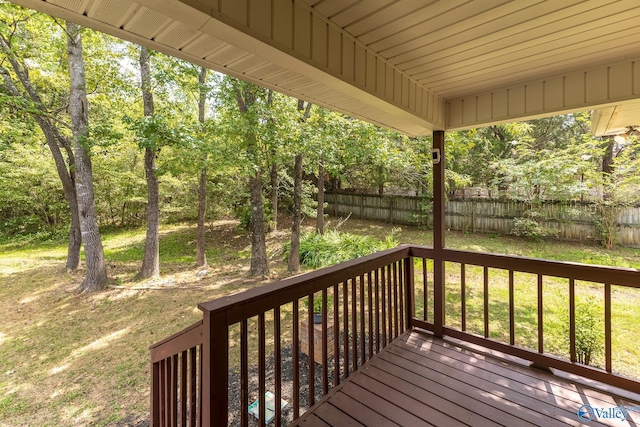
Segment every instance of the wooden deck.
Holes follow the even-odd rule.
[[[640,406],[635,395],[615,390],[594,381],[555,375],[524,365],[512,357],[506,358],[461,346],[456,342],[436,338],[423,332],[408,331],[351,376],[295,422],[293,426],[463,426],[540,426],[585,425],[578,417],[578,410],[583,404],[606,412],[612,418],[594,417],[587,425],[634,426],[640,425]],[[614,418],[621,415],[616,410],[621,407],[638,407],[639,412],[629,411],[624,419]]]

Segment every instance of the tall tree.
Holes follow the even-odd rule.
[[[261,172],[259,143],[258,139],[259,115],[256,110],[261,89],[255,85],[233,79],[233,89],[238,108],[244,120],[245,126],[244,135],[247,153],[250,160],[249,185],[250,192],[251,214],[250,224],[252,243],[252,252],[250,270],[250,275],[265,275],[269,272],[266,246],[264,208],[262,194]]]
[[[205,267],[207,263],[205,247],[205,230],[207,203],[207,164],[206,159],[207,155],[205,151],[203,164],[200,175],[198,190],[198,217],[197,232],[196,255],[196,263],[197,267]],[[205,113],[207,94],[206,86],[207,68],[201,67],[199,75],[198,119],[201,126],[204,126],[205,120]]]
[[[288,271],[294,273],[298,272],[300,268],[299,252],[300,248],[300,230],[302,218],[301,216],[302,202],[303,155],[301,144],[298,144],[298,152],[295,156],[294,167],[294,181],[293,204],[292,229],[291,242],[291,248],[288,261]],[[304,100],[298,100],[297,109],[300,114],[299,123],[301,127],[305,124],[310,114],[312,104],[307,101],[306,106]],[[297,135],[303,135],[302,132]]]
[[[141,269],[135,278],[142,279],[156,277],[160,275],[159,260],[159,189],[158,178],[156,175],[156,158],[158,154],[158,150],[157,145],[149,143],[148,140],[145,144],[145,173],[147,184],[147,225],[143,263]],[[151,84],[150,51],[145,47],[141,46],[139,60],[144,114],[145,118],[153,117],[155,111]]]
[[[23,37],[28,37],[29,33],[23,29],[19,29],[18,25],[27,21],[20,15],[15,19],[11,19],[7,16],[2,18],[7,30],[11,30],[8,35],[0,30],[0,50],[9,63],[24,92],[20,91],[8,70],[0,65],[0,72],[3,81],[0,85],[8,95],[14,98],[13,106],[28,114],[38,125],[44,134],[46,143],[52,154],[65,199],[68,203],[71,221],[69,235],[66,265],[66,271],[75,271],[79,267],[82,238],[80,227],[80,220],[75,185],[75,161],[70,141],[66,138],[58,128],[30,77],[28,70],[23,59],[19,58],[18,53],[26,50],[13,44],[13,36],[22,32]],[[20,102],[21,98],[28,100],[27,104]]]
[[[103,248],[95,211],[92,168],[91,161],[88,150],[89,146],[88,117],[89,109],[86,90],[86,82],[82,46],[81,27],[68,21],[66,25],[67,35],[67,55],[69,71],[70,92],[69,101],[69,110],[71,117],[73,132],[73,143],[76,171],[76,179],[75,183],[80,217],[80,225],[85,252],[86,272],[85,278],[80,287],[83,293],[103,289],[106,283],[107,275]]]

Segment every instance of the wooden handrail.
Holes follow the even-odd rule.
[[[280,337],[286,328],[293,350],[292,362],[294,366],[293,390],[303,387],[297,366],[302,359],[298,348],[303,333],[310,339],[314,333],[311,311],[302,316],[299,312],[299,301],[306,298],[323,300],[321,333],[324,338],[320,356],[314,356],[313,341],[308,343],[308,378],[313,379],[315,362],[322,363],[321,382],[323,395],[329,391],[329,374],[326,363],[330,349],[343,362],[334,364],[334,387],[408,327],[424,328],[438,335],[446,335],[531,360],[537,364],[553,367],[635,391],[640,393],[640,382],[612,373],[611,358],[611,286],[640,287],[640,271],[636,269],[609,267],[451,249],[436,250],[427,246],[403,245],[385,251],[248,290],[244,292],[199,304],[204,316],[202,320],[151,346],[153,425],[172,420],[177,416],[197,417],[201,424],[225,424],[228,414],[229,330],[240,325],[241,377],[241,407],[249,404],[248,375],[248,324],[257,318],[260,384],[265,377],[265,337],[269,334]],[[432,322],[415,317],[416,277],[420,277],[414,270],[414,257],[422,262],[421,274],[423,278],[425,314],[427,303],[426,280],[438,281],[438,275],[426,271],[432,259],[436,267],[447,262],[459,264],[461,271],[461,294],[465,294],[465,265],[484,267],[484,292],[490,291],[490,268],[509,272],[509,338],[503,342],[489,338],[489,307],[486,295],[484,303],[484,337],[467,332],[463,313],[462,330],[444,324],[444,276],[427,299],[436,306],[441,305],[442,320]],[[575,296],[573,288],[578,280],[602,284],[605,294],[605,370],[575,363],[575,301],[570,302],[571,361],[544,352],[542,322],[542,282],[544,276],[568,279],[570,298]],[[515,346],[515,335],[513,281],[514,272],[536,275],[538,284],[538,351]],[[280,363],[275,363],[276,397],[280,398],[281,370]],[[300,397],[293,393],[294,418],[299,416]],[[273,313],[273,331],[265,325],[266,313]],[[274,355],[279,358],[282,350],[280,340],[275,340]],[[280,318],[283,306],[292,311],[291,317]],[[326,303],[329,294],[335,299],[331,309]],[[188,400],[190,409],[176,407]],[[242,411],[242,424],[247,425],[247,415]],[[314,391],[314,384],[308,384],[311,397]],[[264,406],[260,404],[260,412],[264,417]],[[178,398],[175,389],[185,394]],[[332,324],[333,331],[329,333],[328,322]],[[330,347],[325,341],[330,338],[332,342]],[[435,300],[438,295],[443,299],[439,302]],[[182,378],[178,386],[178,372]]]
[[[388,264],[408,257],[410,252],[410,245],[400,245],[395,248],[390,249],[314,271],[282,280],[277,282],[199,304],[201,310],[213,313],[224,311],[228,311],[227,320],[229,325],[233,324],[284,304],[327,288],[333,285],[367,273],[382,265]]]

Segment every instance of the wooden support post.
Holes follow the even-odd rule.
[[[219,426],[228,424],[228,328],[226,316],[226,311],[214,313],[203,309],[203,330],[202,373],[202,426]]]
[[[445,314],[445,288],[444,290],[445,279],[443,255],[443,250],[445,246],[445,179],[444,175],[445,167],[444,161],[445,157],[444,145],[445,135],[444,131],[433,131],[433,138],[434,159],[433,170],[433,221],[434,226],[433,230],[434,266],[434,332],[436,336],[442,337],[444,332]],[[436,156],[439,160],[436,164]]]
[[[407,329],[413,327],[413,320],[415,316],[415,286],[414,282],[415,278],[414,265],[414,258],[410,256],[404,259],[404,270],[405,302],[406,306],[405,313],[405,317],[404,321]]]

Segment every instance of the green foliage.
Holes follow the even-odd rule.
[[[313,309],[313,313],[315,314],[322,313],[322,305],[323,301],[322,296],[314,295]],[[327,304],[327,309],[328,311],[331,307],[333,301],[333,297],[331,295],[327,295],[327,299],[326,306]],[[308,298],[303,300],[304,304],[307,309],[309,308],[309,300]]]
[[[540,240],[540,238],[544,237],[548,234],[543,227],[539,223],[536,219],[529,217],[518,217],[514,219],[514,223],[512,231],[512,234],[517,236],[530,238],[532,240],[536,241]]]
[[[592,365],[594,361],[603,351],[604,345],[603,319],[598,310],[599,304],[593,296],[590,296],[582,299],[576,299],[575,310],[575,343],[576,357],[578,362],[586,365]],[[569,319],[568,314],[565,318],[563,334],[568,345],[570,340]]]
[[[300,263],[312,268],[317,268],[332,265],[370,254],[379,251],[397,246],[398,243],[396,239],[395,230],[386,237],[384,241],[378,239],[370,236],[365,236],[342,232],[335,230],[330,230],[321,235],[316,233],[306,233],[301,236],[300,241]],[[285,259],[287,259],[290,251],[290,245],[285,246]]]

